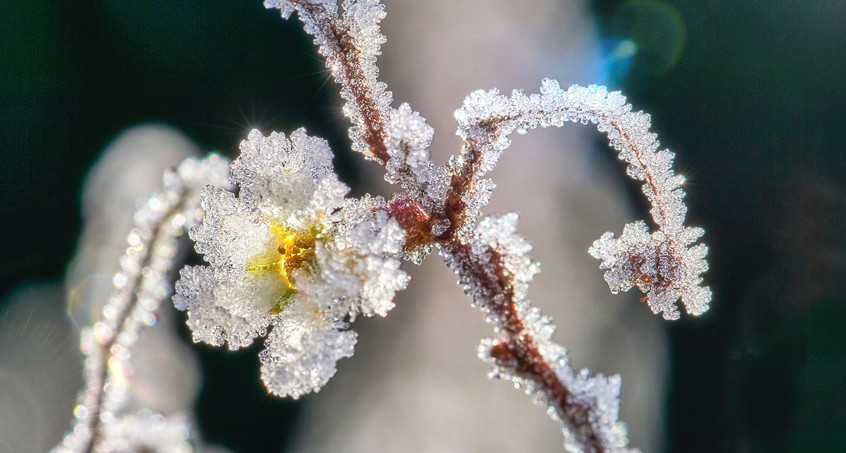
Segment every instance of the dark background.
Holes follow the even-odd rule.
[[[689,176],[689,224],[706,226],[711,268],[706,277],[714,292],[712,307],[703,317],[666,324],[673,344],[667,451],[836,451],[846,444],[846,295],[846,156],[843,145],[846,104],[846,5],[842,1],[596,0],[592,3],[607,50],[607,83],[623,89],[636,106],[649,112],[664,144],[678,153],[676,170]],[[334,90],[299,23],[281,21],[276,11],[265,11],[258,1],[134,2],[111,0],[67,2],[32,0],[0,3],[0,219],[1,225],[0,296],[27,280],[60,280],[80,232],[79,198],[82,180],[102,148],[123,128],[145,121],[168,122],[208,149],[231,155],[250,128],[290,131],[299,126],[330,140],[343,180],[355,185],[358,161],[350,156]],[[299,407],[290,401],[268,398],[258,379],[254,351],[231,353],[200,347],[206,381],[198,406],[202,434],[241,453],[279,450]],[[632,59],[614,53],[626,39],[638,48]],[[632,199],[641,204],[638,187],[631,186]]]

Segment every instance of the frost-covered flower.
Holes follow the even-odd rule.
[[[202,194],[203,222],[189,233],[210,266],[186,266],[176,287],[175,307],[188,311],[188,323],[195,341],[237,349],[248,345],[271,329],[264,351],[260,354],[262,379],[272,393],[295,397],[318,389],[335,373],[337,360],[352,355],[357,336],[347,324],[358,316],[385,315],[393,305],[393,295],[407,285],[408,277],[399,267],[405,235],[397,222],[388,216],[385,202],[380,198],[347,199],[348,187],[341,183],[332,169],[330,149],[324,140],[307,136],[303,128],[287,136],[277,132],[265,137],[255,129],[241,145],[241,155],[231,166],[231,182],[238,187],[237,193],[208,186]]]

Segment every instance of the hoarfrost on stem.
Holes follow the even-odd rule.
[[[621,238],[614,238],[613,232],[604,234],[589,250],[591,255],[602,261],[601,268],[606,269],[605,278],[612,292],[625,291],[636,285],[647,295],[646,300],[654,313],[663,313],[664,319],[678,319],[679,315],[674,303],[681,298],[689,314],[700,315],[706,311],[711,297],[710,288],[701,286],[700,274],[709,268],[704,259],[708,248],[703,244],[691,246],[705,231],[683,225],[687,209],[684,203],[683,176],[675,175],[672,169],[673,153],[661,148],[657,136],[649,131],[650,116],[642,112],[633,112],[620,92],[608,92],[605,87],[593,85],[588,87],[574,86],[562,91],[557,81],[547,79],[542,82],[540,93],[528,96],[516,89],[509,98],[499,95],[497,90],[473,92],[455,114],[459,124],[458,133],[465,141],[465,154],[481,156],[477,163],[479,175],[489,171],[510,143],[508,136],[515,131],[522,134],[537,127],[561,126],[566,122],[593,123],[600,132],[607,134],[611,145],[619,152],[619,158],[627,163],[627,175],[643,182],[643,191],[652,206],[650,213],[660,230],[650,234],[643,220],[626,225]]]
[[[546,404],[552,417],[562,421],[568,450],[618,451],[627,445],[624,425],[618,421],[620,378],[590,377],[587,372],[574,373],[566,363],[565,349],[551,342],[552,323],[525,300],[529,281],[539,268],[524,254],[531,248],[516,232],[516,215],[479,220],[495,185],[483,176],[491,170],[510,143],[507,136],[515,131],[523,133],[536,127],[560,126],[569,121],[596,124],[629,164],[628,175],[644,181],[644,191],[653,206],[652,215],[659,228],[639,249],[605,235],[590,249],[593,255],[603,260],[602,267],[612,269],[605,275],[613,292],[636,284],[647,293],[651,308],[671,319],[678,317],[674,304],[680,296],[691,314],[702,314],[710,298],[710,289],[701,287],[699,274],[706,269],[704,245],[689,247],[701,234],[701,229],[684,227],[683,178],[674,175],[670,167],[673,154],[658,150],[657,138],[648,131],[649,117],[641,112],[633,113],[621,93],[608,93],[603,86],[573,87],[565,91],[554,81],[544,80],[540,94],[528,96],[516,90],[509,99],[494,90],[473,92],[455,114],[463,144],[460,153],[452,157],[444,168],[431,162],[428,151],[432,132],[424,119],[406,104],[395,110],[390,109],[390,95],[376,79],[375,58],[384,39],[376,28],[384,13],[376,2],[347,0],[340,14],[335,1],[266,1],[265,6],[279,8],[286,19],[296,10],[341,87],[341,95],[347,102],[343,110],[353,123],[350,132],[354,148],[386,166],[386,180],[403,188],[390,202],[390,211],[407,233],[406,257],[419,262],[433,245],[438,246],[448,265],[459,275],[461,284],[493,324],[499,338],[483,342],[481,356],[496,364],[494,375],[512,378]],[[367,34],[349,24],[359,19]]]

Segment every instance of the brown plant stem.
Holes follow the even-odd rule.
[[[453,240],[441,246],[460,262],[461,277],[472,279],[484,292],[477,302],[484,307],[487,312],[495,316],[506,338],[495,345],[490,352],[498,365],[523,377],[531,379],[540,385],[561,418],[566,419],[575,425],[587,424],[589,428],[591,446],[595,452],[607,452],[589,424],[590,407],[572,404],[570,400],[571,392],[556,374],[549,363],[540,352],[535,339],[527,329],[517,309],[513,290],[512,277],[505,268],[500,253],[491,248],[481,255],[489,258],[482,263],[470,250],[469,245]]]
[[[349,33],[347,23],[337,15],[328,21],[319,21],[315,20],[321,13],[315,5],[305,1],[293,1],[300,6],[298,14],[309,16],[311,21],[322,27],[321,31],[331,47],[332,55],[338,60],[339,70],[333,72],[337,83],[341,85],[342,89],[349,92],[351,96],[344,96],[347,100],[357,107],[363,119],[363,126],[365,130],[363,137],[369,148],[369,157],[374,158],[383,165],[390,159],[385,142],[384,130],[386,129],[386,122],[377,106],[377,102],[365,80],[363,53],[356,45],[355,41]]]

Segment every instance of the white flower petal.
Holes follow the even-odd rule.
[[[290,396],[296,399],[304,394],[317,391],[335,374],[337,361],[353,355],[357,334],[350,330],[340,330],[345,326],[341,323],[333,323],[325,319],[325,314],[316,306],[303,300],[297,302],[274,320],[274,326],[265,343],[266,349],[260,353],[262,379],[270,392],[282,396]]]
[[[298,210],[307,206],[312,198],[320,181],[328,177],[335,177],[331,166],[332,154],[325,140],[307,136],[302,127],[291,134],[290,139],[281,133],[274,132],[266,138],[257,130],[251,131],[247,139],[241,143],[241,154],[233,163],[231,169],[231,181],[240,187],[239,198],[248,204],[257,208],[272,219],[284,222]]]
[[[215,267],[225,267],[242,270],[253,257],[267,252],[269,244],[272,244],[273,237],[267,225],[263,222],[260,212],[248,206],[228,191],[207,186],[201,193],[202,207],[205,213],[202,223],[190,231],[190,238],[196,242],[195,248],[198,253],[204,254],[205,260]]]
[[[191,328],[194,341],[207,343],[216,346],[228,344],[229,349],[236,349],[250,345],[258,336],[264,336],[271,319],[270,311],[280,288],[270,280],[273,276],[259,276],[247,273],[237,275],[205,266],[186,266],[180,273],[180,279],[176,285],[176,294],[173,299],[176,308],[188,312],[187,325]]]
[[[348,313],[353,318],[360,314],[365,316],[384,315],[394,306],[393,299],[396,292],[405,288],[409,280],[407,274],[399,269],[402,247],[405,241],[405,234],[397,222],[379,208],[385,204],[381,198],[371,199],[367,197],[361,200],[348,200],[344,207],[343,218],[330,241],[326,244],[325,253],[318,253],[317,258],[320,277],[332,287],[332,294],[325,294],[320,306],[339,318]]]

